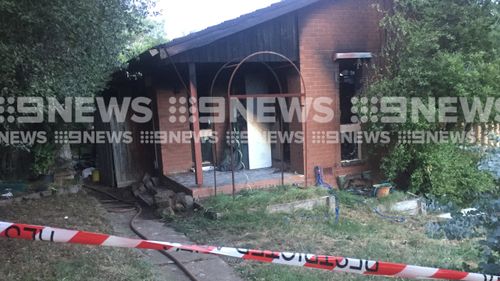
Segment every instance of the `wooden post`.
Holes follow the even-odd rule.
[[[500,143],[499,139],[500,135],[500,124],[496,124],[496,147],[500,147]]]
[[[203,183],[202,158],[201,146],[200,135],[200,126],[199,122],[198,101],[196,71],[196,67],[194,63],[190,63],[189,66],[190,97],[191,99],[191,111],[193,134],[193,140],[194,154],[195,164],[196,184],[200,187]]]

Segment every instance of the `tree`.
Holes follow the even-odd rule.
[[[144,19],[143,24],[148,28],[148,32],[136,38],[128,47],[129,51],[128,54],[130,54],[134,57],[151,48],[156,46],[167,42],[168,40],[165,35],[165,18],[161,15],[165,14],[160,10],[155,10],[148,18]],[[124,61],[130,58],[124,57]]]
[[[82,1],[68,0],[0,0],[0,97],[4,100],[21,96],[30,97],[55,97],[61,100],[66,96],[80,97],[93,96],[106,87],[112,73],[125,66],[125,62],[138,53],[137,48],[131,47],[136,41],[147,37],[153,25],[146,22],[155,0],[86,0]],[[1,122],[0,131],[19,130],[43,130],[50,134],[51,130],[65,128],[60,124],[24,124]],[[20,150],[31,150],[31,147],[23,145],[6,146],[3,142],[0,146],[0,158],[7,158],[9,154]],[[0,175],[12,175],[11,172],[2,171],[0,166]]]
[[[84,1],[52,0],[0,0],[0,19],[0,81],[1,95],[5,97],[20,96],[88,96],[94,94],[103,88],[113,72],[124,63],[119,58],[130,58],[126,51],[129,44],[148,30],[143,25],[143,20],[146,16],[151,2],[147,0],[88,0]]]
[[[496,98],[500,97],[500,31],[499,2],[494,0],[393,0],[394,4],[381,23],[387,34],[386,44],[373,82],[366,92],[367,97],[399,97],[414,98],[464,97],[471,101],[474,97],[485,103],[488,97]],[[403,187],[425,194],[434,194],[462,204],[472,201],[476,193],[496,189],[492,179],[478,170],[474,154],[456,144],[446,143],[442,144],[430,143],[418,145],[393,142],[378,148],[384,151],[386,155],[382,161],[382,168],[388,177],[396,181]],[[473,120],[465,120],[463,112],[459,111],[457,122],[430,122],[421,115],[416,122],[410,121],[398,124],[369,123],[370,130],[382,130],[394,132],[423,130],[432,132],[447,131],[468,131],[473,124],[493,122],[496,114],[491,114],[489,120],[480,120],[479,115]],[[380,111],[370,115],[381,115]]]

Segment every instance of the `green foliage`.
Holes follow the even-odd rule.
[[[382,22],[383,27],[389,31],[389,37],[383,54],[386,61],[384,72],[380,72],[386,79],[380,80],[377,86],[384,88],[389,96],[436,96],[466,96],[485,97],[489,95],[498,96],[500,87],[498,79],[490,79],[498,76],[499,71],[498,44],[499,16],[492,11],[498,11],[498,1],[450,0],[426,0],[422,1],[408,0],[397,0],[395,5],[393,13],[386,16]]]
[[[483,200],[482,208],[481,206],[480,209],[483,213],[485,217],[485,226],[487,230],[487,238],[483,243],[485,247],[485,251],[483,253],[483,261],[481,264],[482,269],[487,273],[492,274],[500,274],[500,206],[500,199],[494,200]]]
[[[36,175],[49,175],[51,171],[54,167],[55,161],[55,146],[51,144],[41,144],[34,147],[33,152],[34,162],[32,167],[33,171]]]
[[[274,204],[278,204],[291,202],[324,196],[328,195],[328,191],[325,189],[313,187],[304,189],[300,189],[292,186],[280,186],[271,188],[264,191],[260,190],[243,190],[236,195],[235,200],[231,197],[227,196],[223,196],[211,197],[207,199],[207,204],[213,207],[217,212],[230,212],[241,211],[246,213],[248,209],[264,209],[268,206]]]
[[[42,0],[38,1],[20,0],[0,0],[0,19],[0,83],[1,95],[5,97],[20,96],[90,96],[102,89],[110,78],[110,74],[121,66],[125,59],[131,59],[128,46],[139,36],[148,30],[142,23],[148,12],[149,0],[99,0],[77,1],[56,0],[52,1]]]
[[[165,19],[161,16],[154,16],[154,15],[147,18],[143,21],[144,26],[148,29],[148,32],[137,37],[128,47],[128,51],[124,53],[121,57],[121,61],[127,61],[130,56],[134,57],[155,46],[166,43],[168,41],[165,35]]]
[[[125,66],[125,62],[144,50],[145,46],[136,44],[149,39],[156,23],[148,19],[154,6],[155,0],[86,0],[82,1],[60,0],[0,0],[0,97],[5,98],[24,96],[31,97],[56,97],[64,104],[64,97],[87,97],[92,96],[103,90],[114,72]],[[76,127],[81,130],[84,125],[78,124],[45,123],[41,124],[25,124],[1,122],[0,130],[46,131],[49,139],[52,131]],[[16,150],[29,151],[29,145],[13,145],[2,149],[9,153],[16,154]],[[45,164],[35,164],[36,173],[40,173],[47,168]]]
[[[498,1],[454,0],[395,0],[393,9],[389,10],[380,25],[387,31],[386,44],[371,86],[367,90],[365,94],[369,97],[385,97],[389,96],[410,98],[419,97],[425,102],[427,98],[452,97],[464,97],[471,101],[474,97],[484,103],[488,97],[500,98],[500,47],[500,21]],[[432,144],[414,145],[390,143],[377,148],[378,152],[382,151],[387,155],[383,160],[382,168],[388,178],[397,182],[401,188],[407,187],[415,192],[430,193],[462,204],[472,200],[475,194],[493,188],[491,178],[477,171],[475,156],[450,144]],[[399,131],[428,131],[432,132],[447,131],[463,132],[473,124],[494,121],[495,113],[482,120],[478,113],[473,120],[465,120],[462,108],[459,107],[458,122],[448,123],[431,122],[420,115],[414,123],[409,113],[407,122],[389,124],[375,123],[369,124],[369,129],[392,132],[395,137]],[[382,116],[381,112],[370,114]]]
[[[493,193],[484,195],[478,199],[475,205],[475,210],[471,210],[465,215],[458,211],[461,209],[455,209],[452,213],[452,219],[439,222],[431,222],[427,224],[426,229],[427,235],[433,238],[446,238],[450,240],[457,240],[468,239],[474,237],[486,237],[486,240],[481,241],[483,253],[481,256],[482,260],[480,264],[481,271],[488,274],[498,275],[500,271],[500,222],[499,218],[500,214],[500,200],[493,198],[498,198],[498,194]]]
[[[416,147],[411,145],[398,145],[394,149],[383,161],[382,167],[389,177],[394,178],[400,177],[403,172],[402,167],[411,173],[409,173],[408,188],[413,192],[418,192],[426,194],[431,194],[439,198],[449,200],[458,204],[463,205],[471,202],[477,198],[477,194],[483,192],[490,191],[496,188],[492,176],[477,169],[478,158],[476,154],[464,150],[453,144],[429,144]],[[408,175],[404,172],[403,176]]]

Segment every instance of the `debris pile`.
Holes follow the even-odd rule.
[[[365,173],[360,174],[338,176],[338,183],[339,189],[348,191],[355,194],[368,197],[373,195],[373,182],[371,174]]]
[[[170,188],[167,184],[163,183],[161,179],[157,177],[152,177],[146,173],[141,182],[135,183],[132,186],[132,191],[135,196],[149,206],[155,207],[157,214],[164,218],[175,216],[175,212],[186,212],[194,209],[194,201],[193,197],[183,192],[176,192]]]

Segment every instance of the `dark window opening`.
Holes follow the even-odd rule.
[[[343,128],[349,127],[348,125],[358,124],[359,116],[353,112],[353,105],[352,101],[359,93],[362,86],[361,81],[363,69],[361,61],[357,59],[344,59],[339,61],[339,75],[338,79],[339,83],[340,107],[340,121]],[[360,151],[360,145],[356,140],[356,132],[352,130],[344,131],[342,132],[341,153],[341,161],[347,161],[358,160],[361,158]]]
[[[350,59],[346,60],[339,60],[339,75],[338,79],[339,83],[340,103],[341,115],[341,125],[357,123],[357,118],[352,118],[357,116],[357,114],[353,113],[352,110],[353,105],[352,101],[353,97],[357,96],[360,91],[362,86],[361,79],[363,74],[362,68],[362,64],[358,60],[354,59]]]

